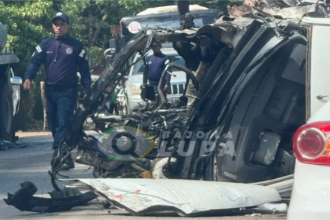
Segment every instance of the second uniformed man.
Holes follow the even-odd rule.
[[[161,44],[157,42],[152,42],[151,47],[153,51],[153,55],[147,58],[146,62],[148,66],[148,76],[149,84],[153,86],[157,92],[158,85],[160,81],[161,77],[162,74],[166,66],[166,65],[169,61],[168,57],[164,54],[163,54],[161,50],[162,46]],[[170,85],[171,75],[167,73],[166,74],[165,81],[163,81],[163,85],[161,85],[163,89],[165,97],[166,97],[166,92],[168,88]]]

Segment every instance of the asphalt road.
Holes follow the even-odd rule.
[[[179,217],[173,214],[161,214],[150,216],[132,216],[124,210],[112,209],[105,209],[101,206],[93,205],[73,208],[71,211],[56,213],[41,213],[23,212],[12,206],[8,206],[2,199],[7,197],[7,193],[13,193],[20,188],[20,183],[27,181],[33,182],[37,186],[38,190],[36,195],[47,196],[47,193],[53,190],[50,180],[50,177],[47,173],[50,168],[50,159],[52,155],[51,145],[52,139],[50,135],[37,135],[33,134],[33,136],[22,135],[18,143],[25,144],[26,148],[11,149],[4,151],[0,151],[0,219],[80,219],[78,220],[87,219],[158,219],[210,219],[233,220],[241,220],[245,219],[249,220],[256,219],[260,220],[269,219],[286,219],[285,216],[273,215],[261,215],[256,214],[253,216],[249,215],[231,216],[213,216],[205,217],[185,218]],[[92,171],[86,166],[75,163],[77,167],[73,170],[62,172],[67,175],[73,178],[92,178]]]

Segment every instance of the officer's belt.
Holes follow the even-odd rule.
[[[152,84],[159,84],[160,80],[156,81],[152,80],[149,80],[149,83]],[[163,84],[167,83],[165,82],[167,81],[163,81]]]
[[[44,87],[54,90],[58,90],[58,91],[62,90],[73,89],[77,88],[77,84],[70,84],[62,85],[50,84],[46,84],[46,86]]]

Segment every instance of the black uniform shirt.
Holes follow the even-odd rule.
[[[36,48],[36,50],[32,56],[32,59],[25,73],[25,78],[32,80],[34,79],[40,66],[43,64],[45,65],[46,73],[46,77],[45,81],[46,85],[61,86],[77,86],[78,81],[77,72],[80,72],[81,78],[81,83],[84,88],[85,92],[90,92],[91,79],[88,62],[85,58],[86,56],[86,52],[81,42],[67,35],[66,36],[56,37],[50,37],[43,40]]]

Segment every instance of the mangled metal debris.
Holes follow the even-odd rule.
[[[266,19],[272,19],[270,20],[281,19],[291,19],[298,22],[305,16],[319,16],[326,17],[328,16],[324,8],[322,2],[321,4],[315,1],[316,4],[304,4],[303,1],[300,5],[297,0],[297,4],[290,6],[292,7],[275,6],[271,4],[277,1],[259,0],[254,1],[248,0],[244,0],[245,4],[238,6],[235,5],[231,7],[229,5],[228,10],[229,16],[232,18],[237,18],[247,16],[251,16],[258,20],[258,16],[266,17]]]

